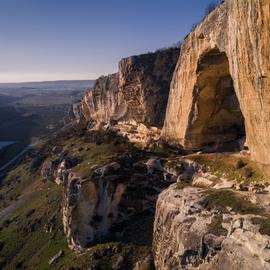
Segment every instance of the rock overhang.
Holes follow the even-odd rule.
[[[181,47],[181,51],[171,84],[170,92],[163,130],[163,138],[170,142],[183,145],[187,149],[191,148],[189,138],[189,131],[195,111],[194,103],[196,103],[196,90],[198,75],[198,65],[202,56],[211,51],[216,50],[225,54],[228,59],[229,71],[245,122],[246,138],[253,159],[264,164],[270,164],[270,158],[268,154],[270,149],[270,145],[267,131],[270,127],[270,107],[268,102],[270,91],[269,92],[270,84],[270,50],[268,45],[270,42],[270,1],[256,1],[227,0],[206,17],[185,39]]]

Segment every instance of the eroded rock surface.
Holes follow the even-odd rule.
[[[87,121],[93,120],[99,122],[108,122],[115,111],[118,104],[118,73],[110,75],[100,77],[95,83],[92,89],[87,90],[79,107],[79,109],[76,105],[76,109],[75,114],[80,121],[81,117]]]
[[[239,192],[228,190],[211,191],[193,187],[182,188],[175,184],[161,193],[158,198],[156,212],[154,228],[154,239],[153,246],[156,269],[197,269],[206,270],[245,269],[249,270],[254,269],[259,270],[270,269],[270,253],[269,244],[270,236],[260,232],[260,224],[255,221],[259,218],[265,219],[267,217],[255,198],[256,204],[251,203],[250,198],[254,199],[254,195],[243,194]]]
[[[163,125],[169,92],[170,84],[175,67],[179,54],[179,48],[172,48],[152,53],[129,57],[120,61],[119,66],[119,85],[120,91],[123,95],[127,110],[125,116],[128,119],[132,119],[140,123],[146,123],[155,126],[163,127]]]
[[[67,236],[69,246],[76,249],[80,249],[83,248],[108,234],[109,229],[118,217],[118,207],[125,189],[125,185],[118,180],[120,180],[115,173],[120,167],[120,165],[116,163],[112,163],[95,171],[91,180],[84,180],[70,173],[69,176],[64,183],[64,192],[63,219],[64,229]]]
[[[70,171],[68,177],[64,178],[64,188],[63,219],[64,229],[70,248],[80,250],[108,238],[114,239],[118,237],[124,237],[125,233],[129,234],[128,227],[133,225],[134,222],[138,223],[143,216],[147,213],[147,217],[153,217],[157,197],[159,192],[168,185],[163,176],[163,169],[154,167],[149,171],[147,165],[139,154],[127,153],[120,157],[117,162],[110,163],[94,170],[93,175],[86,178],[82,178]]]
[[[193,150],[213,144],[217,146],[237,138],[242,132],[243,123],[237,122],[242,119],[239,115],[241,109],[244,120],[247,143],[253,159],[265,164],[270,164],[270,144],[268,138],[270,108],[269,104],[270,70],[270,49],[268,45],[270,41],[270,4],[268,0],[243,1],[239,0],[227,0],[203,20],[186,38],[182,45],[179,60],[173,77],[163,131],[163,135],[165,139],[174,143],[182,144],[185,148]],[[233,88],[239,101],[238,108],[234,94],[221,98],[218,89],[223,88],[228,90]],[[232,84],[225,80],[228,76],[232,78]],[[228,60],[226,65],[223,60],[225,56]],[[231,108],[226,105],[230,99]]]
[[[150,125],[162,127],[163,125],[171,81],[176,63],[179,55],[179,48],[172,48],[153,53],[145,54],[126,58],[120,61],[119,66],[119,73],[107,76],[100,77],[96,82],[93,88],[88,90],[85,94],[80,104],[75,104],[73,109],[74,114],[78,121],[83,120],[89,121],[93,120],[99,123],[104,122],[108,123],[120,120],[129,121],[133,120],[139,123],[146,123]]]

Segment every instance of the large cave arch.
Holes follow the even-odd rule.
[[[227,151],[238,150],[242,148],[245,137],[245,131],[244,118],[241,112],[240,105],[234,89],[233,81],[229,69],[229,62],[225,53],[221,52],[217,49],[214,49],[201,56],[198,62],[197,73],[197,81],[194,89],[193,102],[193,108],[190,116],[188,129],[186,136],[186,141],[190,149],[196,150],[219,151]]]

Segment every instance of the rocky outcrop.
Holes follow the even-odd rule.
[[[87,121],[93,120],[99,122],[108,122],[114,113],[118,104],[119,104],[118,99],[118,73],[110,75],[100,77],[95,83],[92,89],[87,90],[80,105],[79,110],[77,106],[74,113],[77,117],[77,119],[83,117]]]
[[[132,232],[126,230],[129,226],[134,227],[133,222],[140,223],[140,214],[143,219],[146,212],[149,217],[153,217],[157,195],[163,187],[167,187],[169,182],[164,180],[162,168],[158,168],[148,163],[144,163],[141,155],[134,153],[128,153],[119,157],[117,161],[108,164],[94,170],[93,174],[86,178],[82,178],[78,175],[69,170],[68,176],[64,177],[64,184],[63,217],[64,231],[67,237],[69,247],[75,250],[79,250],[93,245],[108,238],[117,239],[117,237],[123,237],[125,233],[129,234]]]
[[[66,150],[62,151],[57,155],[51,155],[53,156],[47,158],[43,163],[41,169],[41,177],[45,180],[55,181],[58,185],[63,184],[70,171],[71,168],[75,166],[79,163],[79,160],[75,157],[68,157],[67,154]]]
[[[156,147],[159,143],[160,138],[161,134],[161,129],[157,128],[158,127],[147,126],[141,123],[137,123],[137,122],[133,120],[134,121],[120,122],[112,127],[110,128],[113,130],[120,136],[127,138],[129,142],[135,144],[138,148],[143,149],[152,149]]]
[[[270,164],[268,132],[270,125],[269,89],[270,85],[270,4],[268,0],[243,1],[239,0],[226,0],[203,20],[185,39],[178,59],[179,49],[169,49],[139,56],[133,56],[120,61],[118,73],[98,79],[93,89],[88,90],[80,104],[74,106],[74,114],[80,119],[96,123],[105,130],[113,131],[137,145],[143,144],[145,149],[158,150],[163,141],[178,145],[189,151],[217,152],[247,148],[244,152],[260,163]],[[69,245],[72,249],[79,250],[91,246],[107,237],[111,240],[124,239],[133,223],[139,221],[134,227],[140,227],[140,217],[146,215],[150,218],[156,208],[153,246],[155,263],[157,270],[189,269],[212,270],[242,269],[253,270],[270,269],[269,194],[266,186],[260,187],[245,186],[255,172],[244,164],[230,164],[229,174],[232,179],[226,179],[227,175],[222,164],[217,166],[219,171],[213,175],[210,171],[211,161],[202,166],[193,161],[178,156],[175,148],[170,161],[155,157],[143,156],[135,151],[116,158],[114,162],[93,170],[93,174],[83,178],[67,170],[64,163],[58,167],[58,183],[64,182],[63,222]],[[49,160],[44,165],[44,177],[51,178],[53,163]],[[138,262],[135,269],[149,269],[152,259]],[[123,264],[124,258],[120,256],[113,267],[117,269]],[[164,191],[165,186],[173,182],[178,182]],[[233,175],[232,170],[238,170],[239,176]],[[156,203],[157,196],[161,192]]]
[[[164,126],[163,125],[169,92],[170,83],[179,54],[179,48],[172,48],[152,53],[129,57],[120,61],[119,66],[119,73],[99,78],[92,89],[90,89],[86,92],[80,105],[74,105],[73,111],[77,120],[84,120],[88,121],[93,120],[99,123],[104,122],[108,123],[114,120],[134,121],[160,127]]]
[[[240,150],[249,147],[252,159],[264,164],[270,164],[270,144],[268,138],[270,108],[268,103],[270,82],[270,50],[268,45],[270,41],[270,5],[268,0],[243,1],[239,0],[226,0],[203,20],[185,39],[181,46],[181,52],[178,60],[179,49],[168,49],[142,55],[129,57],[119,61],[119,73],[99,78],[92,90],[87,91],[80,105],[74,107],[74,113],[78,119],[94,120],[99,123],[104,122],[108,123],[112,120],[133,121],[161,128],[163,125],[163,138],[170,143],[181,145],[187,150],[196,151],[200,150],[207,151]]]
[[[128,119],[132,119],[140,123],[146,123],[150,125],[162,127],[164,120],[167,103],[169,92],[170,84],[179,54],[179,48],[173,48],[169,49],[163,50],[152,53],[129,57],[120,61],[119,66],[119,89],[124,98],[127,110],[125,116]]]
[[[270,41],[270,4],[268,0],[243,1],[239,0],[227,0],[203,20],[186,38],[181,47],[181,52],[172,82],[162,137],[171,142],[183,145],[186,149],[195,150],[202,149],[210,145],[218,148],[223,145],[239,139],[246,134],[246,140],[253,159],[264,164],[270,164],[270,145],[268,137],[268,131],[270,127],[269,115],[270,111],[269,101],[270,75],[270,49],[268,45]]]
[[[112,163],[95,171],[93,176],[90,181],[84,180],[71,173],[69,175],[64,184],[64,193],[63,218],[64,230],[67,237],[69,246],[74,249],[81,249],[95,243],[95,241],[107,235],[111,226],[118,219],[118,206],[125,190],[125,185],[119,181],[115,173],[120,167],[120,165],[116,163]]]
[[[270,237],[266,232],[262,230],[261,224],[267,223],[265,220],[269,218],[259,204],[259,200],[254,194],[242,193],[224,189],[213,191],[192,187],[180,187],[179,184],[175,184],[161,193],[158,199],[157,204],[154,228],[154,239],[153,246],[156,269],[179,269],[222,270],[228,269],[235,270],[239,269],[252,270],[270,269],[270,252],[269,245]]]

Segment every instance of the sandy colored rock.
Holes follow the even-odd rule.
[[[111,164],[97,169],[93,178],[88,180],[84,180],[77,176],[71,173],[69,175],[64,182],[64,192],[63,215],[63,219],[64,231],[67,237],[69,247],[72,249],[79,250],[93,244],[98,239],[108,234],[111,225],[117,220],[118,214],[118,206],[125,189],[125,185],[117,182],[117,178],[112,179],[111,182],[104,174],[111,173],[115,170],[116,163]]]
[[[270,128],[269,114],[270,80],[270,2],[266,0],[243,1],[239,0],[227,0],[219,7],[204,19],[186,38],[182,45],[179,60],[173,77],[163,131],[163,137],[171,142],[183,145],[186,149],[197,150],[210,145],[217,148],[224,144],[237,141],[243,134],[243,123],[245,127],[247,144],[253,159],[264,164],[270,164],[270,146],[268,132]],[[242,114],[244,121],[240,120]]]
[[[172,48],[150,53],[126,58],[121,60],[119,64],[119,89],[124,99],[127,110],[125,115],[126,119],[132,119],[137,122],[151,124],[149,125],[163,127],[169,92],[170,84],[175,67],[179,54],[179,48]]]
[[[259,232],[259,227],[252,220],[257,216],[251,213],[242,214],[223,211],[222,215],[217,209],[208,209],[205,203],[206,190],[192,187],[179,188],[174,184],[160,194],[157,203],[154,227],[154,237],[153,246],[155,265],[157,270],[177,270],[181,269],[220,270],[232,269],[235,270],[241,269],[250,270],[263,270],[270,269],[270,249],[268,248],[270,237]],[[235,196],[244,196],[239,193]]]
[[[86,121],[94,120],[98,122],[108,122],[115,111],[118,103],[118,73],[110,75],[100,77],[95,83],[92,89],[87,90],[80,105],[79,110],[77,105],[76,108],[76,115],[80,117],[82,116]]]
[[[179,48],[171,48],[155,52],[136,56],[132,56],[121,60],[119,64],[119,73],[100,77],[96,82],[93,88],[88,90],[85,94],[80,104],[74,104],[73,109],[73,113],[78,121],[84,120],[88,121],[93,120],[97,122],[105,122],[107,123],[119,120],[123,120],[127,121],[134,120],[139,123],[146,123],[150,125],[157,126],[161,128],[163,125],[170,87],[170,84],[179,54]]]

